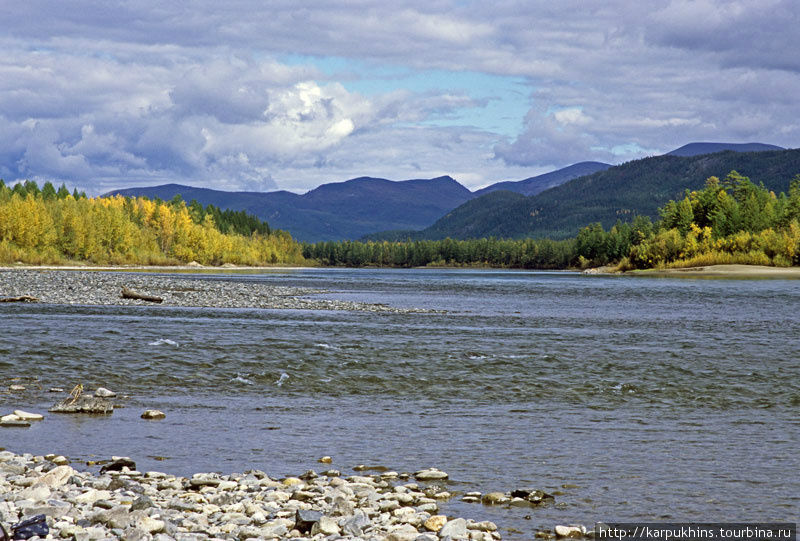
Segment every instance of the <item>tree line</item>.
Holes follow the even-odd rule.
[[[213,205],[203,207],[194,200],[188,205],[178,197],[168,202],[140,197],[135,198],[118,196],[91,198],[76,190],[70,193],[63,184],[58,190],[49,181],[40,188],[35,182],[28,181],[9,187],[0,179],[0,262],[9,263],[18,261],[33,264],[56,264],[72,261],[87,261],[99,264],[175,264],[193,262],[216,265],[227,263],[248,265],[283,264],[303,264],[301,247],[287,232],[270,229],[268,224],[242,211],[221,210]]]
[[[512,240],[495,238],[467,240],[368,241],[364,242],[348,241],[303,244],[303,256],[322,265],[358,267],[477,266],[530,269],[559,269],[611,265],[623,270],[673,266],[692,266],[731,263],[756,264],[783,266],[800,265],[800,174],[790,182],[789,193],[776,194],[732,170],[721,182],[716,176],[708,178],[702,190],[686,191],[683,199],[670,201],[658,211],[661,219],[654,223],[649,217],[636,216],[629,222],[619,221],[606,231],[599,222],[582,228],[575,238],[563,240],[529,239]]]

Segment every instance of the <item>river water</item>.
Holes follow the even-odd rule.
[[[239,472],[256,467],[276,477],[327,468],[315,459],[331,454],[334,467],[348,475],[358,463],[409,472],[433,465],[450,473],[449,490],[456,493],[536,487],[556,495],[556,504],[534,509],[467,505],[457,497],[441,507],[446,514],[497,521],[505,538],[529,539],[536,530],[560,524],[605,521],[797,521],[800,514],[800,280],[763,280],[642,278],[553,273],[452,270],[311,270],[192,276],[197,280],[241,280],[326,289],[330,298],[439,310],[435,313],[389,313],[40,305],[0,305],[0,365],[3,380],[29,382],[26,393],[0,393],[2,413],[18,408],[40,412],[56,402],[48,387],[104,386],[126,395],[123,407],[107,417],[52,415],[28,429],[1,429],[0,445],[16,452],[62,453],[77,463],[113,455],[131,456],[141,469],[187,475],[199,471]],[[149,423],[138,418],[146,407],[166,411],[167,419]]]

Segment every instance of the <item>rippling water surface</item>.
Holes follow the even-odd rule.
[[[557,493],[557,505],[539,509],[493,508],[453,500],[442,508],[448,514],[497,521],[512,539],[558,523],[622,520],[797,521],[800,509],[797,450],[800,432],[800,281],[658,279],[550,273],[432,270],[307,270],[252,274],[196,275],[195,280],[241,280],[327,289],[332,298],[438,310],[444,313],[385,314],[381,313],[32,305],[0,305],[0,369],[5,380],[18,377],[31,383],[26,394],[0,394],[3,409],[47,409],[55,400],[47,388],[102,385],[128,395],[124,408],[105,418],[53,415],[29,429],[2,429],[0,444],[16,452],[63,453],[78,461],[115,454],[131,455],[142,470],[156,469],[184,475],[199,471],[234,472],[258,467],[277,477],[320,467],[315,458],[332,454],[335,467],[348,474],[356,464],[381,465],[401,472],[434,465],[451,473],[451,491],[505,491],[527,485]],[[167,419],[144,423],[137,417],[145,407],[165,410]]]

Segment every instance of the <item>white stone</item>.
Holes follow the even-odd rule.
[[[151,409],[147,409],[141,416],[142,419],[154,420],[157,419],[162,419],[166,417],[165,413],[159,410]]]
[[[326,516],[324,516],[312,526],[311,534],[314,535],[321,533],[326,536],[333,535],[338,535],[340,532],[340,528],[335,520]]]
[[[414,477],[418,480],[424,481],[427,480],[440,480],[449,478],[448,474],[442,471],[435,468],[430,468],[425,470],[421,470],[414,473]]]
[[[573,525],[567,526],[561,525],[557,525],[554,529],[555,533],[557,537],[574,538],[579,538],[583,537],[586,532],[585,527],[578,525]]]
[[[115,397],[118,395],[116,393],[108,389],[103,387],[100,387],[95,391],[94,395],[95,397],[106,398],[110,398]]]
[[[468,536],[466,524],[466,520],[462,518],[457,518],[447,522],[438,533],[441,538],[448,536],[453,539],[466,539]]]
[[[107,490],[103,490],[89,489],[89,490],[79,495],[74,498],[75,503],[86,504],[93,504],[99,500],[110,499],[111,497],[111,492]]]
[[[37,421],[41,420],[45,417],[40,414],[32,413],[21,410],[14,410],[14,414],[21,420],[28,421]]]
[[[69,466],[63,465],[54,468],[37,480],[36,484],[46,486],[52,489],[58,488],[66,484],[71,476],[75,475],[78,472]]]
[[[1,417],[0,418],[0,422],[4,423],[9,422],[14,422],[22,420],[15,414],[8,414]]]
[[[42,485],[39,485],[21,490],[18,495],[19,499],[26,499],[31,500],[35,502],[39,502],[47,500],[51,495],[51,490],[46,486]]]
[[[164,530],[166,525],[164,521],[145,516],[140,519],[136,521],[136,527],[145,531],[151,534],[155,534]]]

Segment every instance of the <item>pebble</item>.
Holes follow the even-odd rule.
[[[142,413],[141,418],[143,419],[154,420],[163,419],[166,417],[165,413],[159,410],[149,409]]]

